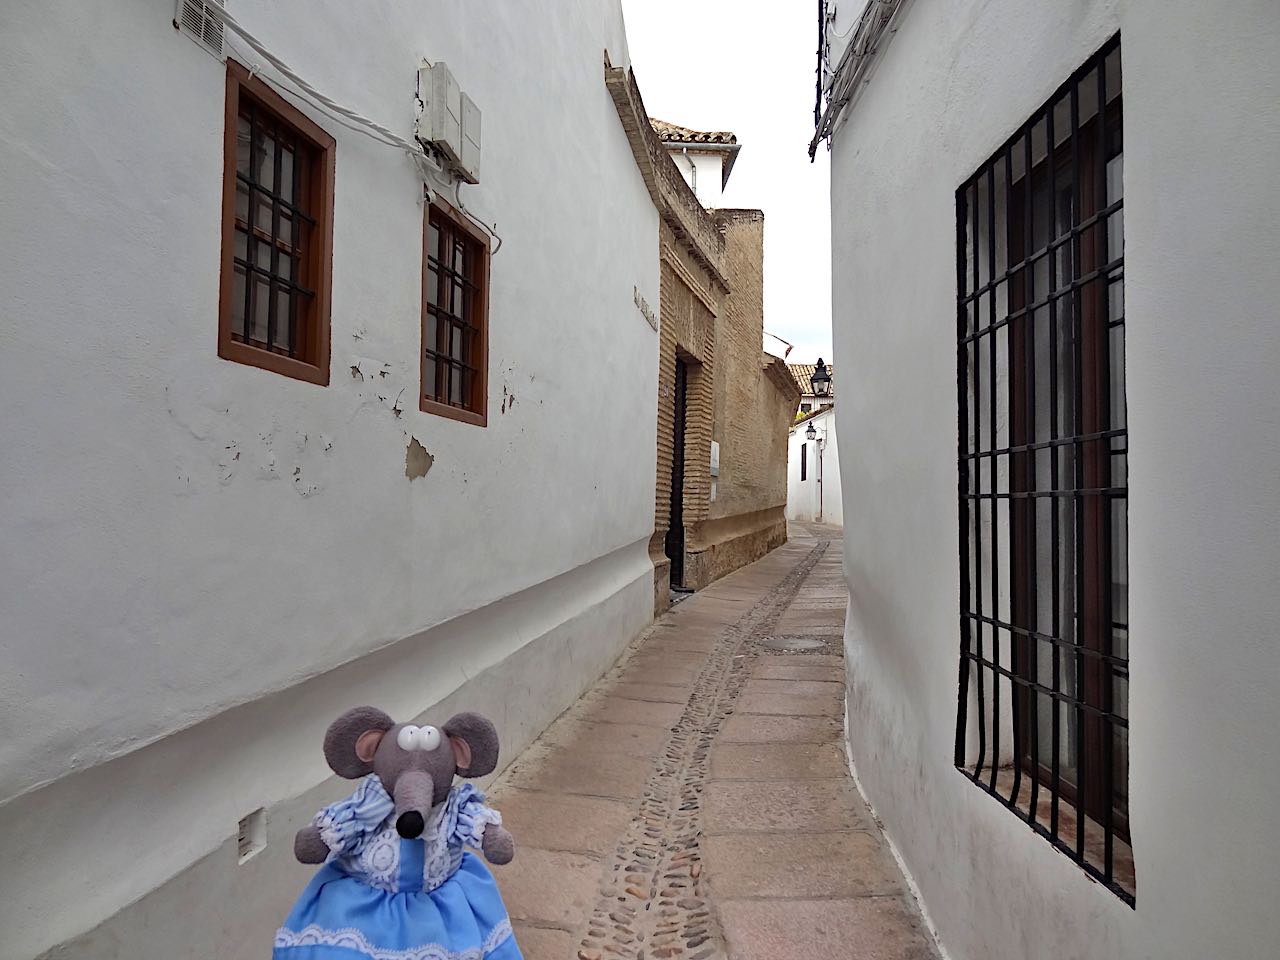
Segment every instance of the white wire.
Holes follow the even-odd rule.
[[[496,222],[493,228],[472,214],[463,203],[460,198],[460,189],[464,181],[459,178],[454,182],[454,198],[458,209],[474,223],[480,226],[497,241],[497,246],[490,251],[490,257],[496,256],[503,243],[503,239],[496,233]]]
[[[265,59],[285,78],[298,88],[302,95],[316,104],[333,120],[346,128],[365,135],[378,142],[403,150],[414,164],[425,182],[435,177],[444,179],[444,168],[427,156],[421,144],[410,142],[387,128],[340,104],[319,92],[266,47],[218,4],[208,4],[205,9],[246,42],[253,51]],[[466,210],[458,195],[461,179],[454,176],[454,197],[460,210],[472,221],[497,241],[497,245],[489,255],[495,256],[504,242],[493,228]],[[429,182],[426,191],[431,192]]]

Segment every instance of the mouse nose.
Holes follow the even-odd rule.
[[[415,810],[409,810],[397,817],[396,826],[398,834],[402,837],[408,839],[414,839],[422,835],[425,825],[424,818],[421,813]]]
[[[401,775],[395,785],[394,795],[397,833],[407,839],[414,839],[420,836],[425,828],[426,819],[432,807],[434,788],[434,781],[430,774],[421,770],[410,770]]]

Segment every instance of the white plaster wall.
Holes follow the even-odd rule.
[[[0,956],[24,956],[92,924],[218,845],[245,811],[298,794],[324,776],[311,751],[318,711],[280,706],[268,761],[239,740],[208,741],[185,768],[158,746],[140,754],[157,780],[112,779],[92,797],[72,776],[56,796],[70,834],[35,829],[46,786],[412,637],[430,648],[418,710],[460,685],[477,663],[495,664],[530,638],[480,635],[448,626],[508,596],[534,596],[551,625],[635,593],[652,524],[652,463],[657,337],[634,305],[633,289],[658,302],[657,218],[602,80],[602,51],[627,62],[620,8],[608,0],[493,5],[395,0],[371,10],[331,0],[230,3],[233,14],[321,91],[410,137],[416,70],[422,58],[444,59],[485,114],[481,181],[462,196],[505,240],[492,265],[489,424],[486,430],[417,412],[422,188],[405,157],[308,110],[337,140],[331,384],[321,389],[216,357],[225,66],[172,28],[172,0],[98,4],[21,0],[0,6],[0,56],[8,78],[0,109],[0,464],[0,662],[0,847],[59,868],[8,874],[0,900]],[[643,623],[643,601],[599,620],[598,649],[612,651]],[[79,900],[63,896],[77,863],[113,869]],[[160,799],[175,834],[146,835],[146,823],[124,815]],[[436,457],[428,476],[410,483],[403,471],[410,436]],[[613,438],[607,446],[582,441],[582,393],[612,398],[592,414],[592,430]],[[563,663],[562,695],[597,666],[589,654]],[[95,823],[92,858],[80,858],[69,838]],[[604,585],[591,593],[553,586],[569,573]],[[175,775],[196,777],[210,792],[170,790]],[[56,849],[33,849],[26,836],[44,836]]]
[[[832,163],[834,338],[842,379],[840,437],[858,456],[843,463],[847,524],[845,564],[851,595],[847,631],[851,754],[863,784],[919,886],[927,910],[955,960],[1051,957],[1109,960],[1273,957],[1280,938],[1280,835],[1273,806],[1280,789],[1280,645],[1275,644],[1280,560],[1280,325],[1276,324],[1280,147],[1280,12],[1272,0],[1243,0],[1227,5],[1178,0],[913,1],[907,8],[835,141]],[[1130,439],[1131,824],[1137,871],[1137,909],[1125,906],[953,769],[958,637],[954,191],[1077,67],[1120,29],[1124,72],[1127,378]]]
[[[682,150],[672,150],[670,154],[678,168],[703,206],[709,209],[720,208],[723,195],[723,171],[724,155],[719,153],[694,152],[692,149],[687,153]]]
[[[788,490],[786,510],[787,520],[817,523],[820,513],[822,522],[843,526],[843,499],[840,480],[839,446],[835,410],[830,409],[791,429],[788,442]],[[825,436],[825,444],[820,451],[818,441],[808,441],[804,434],[811,422],[820,436]],[[806,480],[800,480],[800,448],[808,442]],[[821,495],[819,491],[819,478],[821,478]]]

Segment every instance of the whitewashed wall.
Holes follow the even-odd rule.
[[[725,161],[725,153],[696,152],[691,149],[687,153],[682,150],[675,149],[670,152],[673,160],[702,205],[710,209],[716,209],[722,205],[723,189],[723,165]]]
[[[859,456],[842,464],[847,522],[849,731],[856,772],[922,892],[926,908],[953,960],[1068,957],[1086,960],[1274,957],[1280,937],[1280,837],[1274,807],[1280,788],[1280,645],[1274,640],[1280,616],[1280,377],[1279,276],[1280,12],[1273,0],[1211,4],[1190,0],[955,0],[910,2],[834,143],[832,178],[835,363],[842,372],[840,436]],[[952,768],[959,642],[956,479],[955,189],[1117,29],[1123,35],[1126,351],[1130,444],[1131,825],[1137,872],[1136,910],[1098,885]]]
[[[519,748],[595,677],[649,617],[652,573],[645,548],[652,526],[656,338],[632,296],[658,302],[657,220],[602,79],[602,51],[617,65],[628,59],[619,4],[610,0],[506,4],[397,0],[373,8],[330,0],[231,1],[232,13],[318,89],[409,137],[420,60],[445,60],[484,114],[482,181],[462,194],[472,211],[497,225],[504,242],[492,265],[488,429],[418,413],[423,189],[405,157],[308,110],[337,140],[331,384],[323,389],[216,357],[225,66],[172,27],[173,0],[95,4],[20,0],[0,6],[0,56],[7,78],[0,106],[0,564],[0,804],[0,958],[28,957],[87,929],[220,847],[246,812],[293,799],[327,776],[318,747],[325,722],[354,700],[377,699],[401,716],[415,714],[463,687],[498,718],[510,745]],[[288,871],[240,881],[232,858],[221,881],[244,906],[266,890],[300,888],[303,876]],[[410,437],[436,457],[429,474],[410,483],[404,472]],[[585,443],[580,428],[582,395],[610,397],[592,413],[591,430],[610,444]],[[169,956],[261,956],[196,941]],[[548,658],[505,674],[518,652],[541,644]]]
[[[788,442],[788,489],[786,514],[788,521],[821,522],[843,526],[843,499],[840,481],[839,445],[834,407],[791,429]],[[818,440],[808,441],[805,434],[810,422],[825,442],[820,450]],[[805,479],[801,481],[800,452],[804,444],[808,445]]]

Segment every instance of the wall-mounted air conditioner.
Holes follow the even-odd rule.
[[[481,111],[461,89],[447,65],[442,61],[420,67],[418,78],[420,109],[416,133],[419,140],[432,146],[443,156],[454,171],[469,183],[478,183],[481,140]]]

